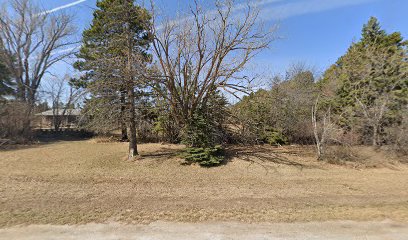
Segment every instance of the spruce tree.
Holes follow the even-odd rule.
[[[358,128],[361,133],[366,136],[369,131],[371,145],[377,145],[381,142],[379,135],[381,128],[394,122],[398,122],[400,111],[406,103],[408,99],[408,75],[407,50],[408,42],[404,40],[399,32],[388,34],[381,27],[377,19],[373,17],[363,26],[360,41],[352,44],[349,48],[346,54],[339,58],[335,65],[331,66],[325,73],[323,81],[323,85],[330,86],[336,86],[331,90],[335,92],[336,96],[333,102],[337,111],[341,116],[339,123],[347,129]]]
[[[148,11],[144,8],[135,4],[134,0],[102,0],[97,2],[97,8],[93,15],[94,17],[91,26],[83,32],[83,37],[82,46],[78,55],[81,60],[75,63],[75,67],[85,73],[82,79],[82,84],[88,88],[92,94],[92,98],[90,102],[98,105],[95,109],[106,114],[99,114],[100,117],[112,119],[113,117],[120,118],[119,122],[125,122],[129,131],[129,158],[138,154],[136,136],[136,115],[135,102],[137,99],[137,93],[143,91],[143,76],[150,58],[147,52],[150,44],[150,40],[148,32],[151,22],[151,17]],[[118,115],[113,114],[112,110],[117,110]]]
[[[1,58],[0,61],[0,100],[3,96],[8,95],[12,95],[14,94],[13,83],[11,80],[9,72],[5,66],[5,65],[1,63]]]
[[[365,24],[363,25],[361,42],[364,44],[373,44],[377,41],[383,39],[387,36],[385,31],[381,28],[380,24],[377,18],[374,17],[370,17],[369,21]]]

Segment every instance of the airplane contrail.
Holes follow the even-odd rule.
[[[60,50],[52,53],[55,54],[60,54],[76,50],[79,50],[81,46],[80,45],[76,45],[78,46],[68,48],[66,49]]]
[[[77,5],[83,2],[88,1],[86,0],[79,0],[74,2],[61,6],[48,10],[41,12],[40,15],[46,14],[54,12],[67,8]]]
[[[284,0],[259,0],[255,1],[249,2],[249,6],[252,7],[261,7],[264,5],[266,5],[283,1]],[[234,13],[243,10],[248,7],[248,3],[241,3],[232,7],[231,11]],[[178,24],[184,22],[188,22],[190,21],[194,18],[190,16],[191,17],[183,17],[179,19],[176,19],[170,20],[171,25],[172,24]],[[210,16],[216,14],[217,14],[218,10],[216,9],[213,9],[206,11],[205,14]],[[163,29],[165,24],[160,24],[156,29],[160,31],[161,30]]]
[[[292,2],[287,3],[287,2],[280,5],[275,5],[278,3],[283,2],[283,0],[261,0],[257,1],[254,1],[249,4],[252,7],[260,7],[260,19],[265,21],[272,20],[281,20],[297,16],[306,14],[326,11],[344,7],[362,4],[379,0],[303,0]],[[237,15],[244,14],[239,12],[247,7],[247,4],[243,3],[238,4],[232,8],[232,12]],[[182,17],[184,18],[170,20],[169,22],[173,24],[177,24],[190,21],[193,17]],[[218,11],[213,9],[206,12],[205,14],[211,15],[216,13]],[[157,30],[162,30],[165,24],[165,23],[158,25]]]
[[[376,1],[378,0],[329,0],[331,1],[323,0],[310,0],[308,1],[302,1],[286,3],[282,5],[275,6],[271,6],[263,9],[260,18],[263,20],[280,20],[285,19],[296,16],[309,14],[314,13],[327,11],[344,7],[363,4]]]

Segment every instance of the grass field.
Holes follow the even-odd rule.
[[[313,155],[312,149],[295,147],[229,147],[229,161],[220,167],[212,168],[203,168],[196,166],[182,166],[177,156],[182,147],[175,145],[147,144],[140,145],[142,158],[133,162],[125,160],[127,143],[97,143],[91,139],[85,141],[64,141],[0,151],[0,227],[22,224],[71,224],[116,221],[127,223],[148,223],[156,220],[189,222],[208,221],[278,222],[344,220],[356,220],[360,221],[390,219],[397,221],[408,221],[408,166],[401,164],[371,168],[339,166],[316,161]]]

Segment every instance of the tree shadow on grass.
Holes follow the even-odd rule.
[[[153,160],[158,163],[162,163],[166,161],[171,160],[179,156],[184,151],[181,149],[166,148],[162,148],[158,151],[154,152],[142,152],[141,155],[142,159],[144,158]]]
[[[35,148],[45,146],[49,144],[66,141],[77,141],[88,140],[92,138],[94,134],[87,132],[81,131],[65,132],[63,131],[59,132],[49,131],[47,132],[35,132],[35,133],[31,140],[24,144],[19,143],[15,141],[7,139],[4,139],[4,144],[1,144],[0,148],[0,152],[8,151],[21,150],[31,148]]]
[[[296,161],[287,157],[291,155],[294,156],[300,156],[301,152],[294,150],[280,150],[269,147],[257,146],[229,146],[226,150],[226,157],[225,164],[226,164],[236,158],[250,163],[248,167],[252,165],[258,165],[264,168],[268,173],[270,169],[277,173],[276,164],[281,165],[291,166],[296,168],[300,170],[307,169],[323,169],[316,165],[310,164],[306,164]]]

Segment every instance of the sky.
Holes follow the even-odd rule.
[[[260,0],[250,2],[254,4],[260,9],[260,18],[266,26],[273,26],[278,23],[279,28],[276,34],[278,38],[271,44],[270,48],[257,55],[249,65],[249,69],[267,75],[282,73],[292,64],[301,62],[315,69],[318,73],[322,72],[344,54],[352,42],[359,39],[363,24],[368,21],[370,15],[378,18],[383,28],[388,32],[399,31],[404,37],[408,39],[408,21],[406,13],[408,6],[408,0]],[[67,11],[75,15],[75,24],[79,27],[78,40],[83,29],[88,27],[92,20],[92,13],[95,7],[96,0],[30,0],[38,3],[44,9],[50,11]],[[155,5],[159,8],[160,13],[172,19],[177,19],[177,12],[183,12],[192,4],[193,0],[154,0]],[[72,71],[68,64],[62,63],[51,70],[59,73]],[[208,10],[212,10],[209,1],[201,0],[208,5]],[[1,3],[9,0],[0,0]]]

